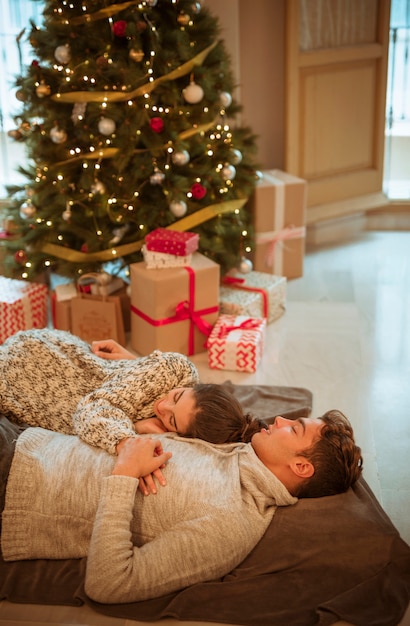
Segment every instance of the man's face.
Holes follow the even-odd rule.
[[[323,426],[323,421],[319,418],[307,418],[289,419],[277,416],[274,421],[268,428],[264,428],[253,436],[251,444],[257,456],[273,473],[279,477],[279,473],[282,469],[290,464],[299,454],[303,450],[310,447],[320,436],[320,432]]]

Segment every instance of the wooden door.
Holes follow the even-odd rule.
[[[286,116],[285,165],[287,171],[308,180],[308,223],[352,212],[352,208],[359,206],[361,197],[368,208],[382,198],[385,118],[385,105],[387,78],[390,0],[286,0]]]

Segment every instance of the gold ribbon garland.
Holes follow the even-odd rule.
[[[141,240],[120,246],[96,252],[89,253],[68,249],[58,245],[49,243],[44,244],[40,250],[43,253],[66,261],[75,263],[98,262],[105,262],[137,252],[142,248],[145,240]],[[247,203],[247,198],[243,199],[239,199],[208,206],[166,227],[167,229],[181,232],[189,230],[219,215],[239,210]]]
[[[201,65],[211,50],[219,43],[216,41],[199,53],[189,61],[168,73],[129,92],[124,93],[112,92],[91,92],[85,91],[53,94],[51,97],[52,100],[65,103],[90,102],[119,102],[133,99],[151,92],[160,84],[167,81],[174,80],[190,73],[196,65]]]
[[[87,14],[80,16],[69,19],[70,25],[79,25],[107,18],[120,12],[135,4],[139,4],[139,0],[131,0],[131,1],[119,4],[114,5],[100,10],[92,14]]]

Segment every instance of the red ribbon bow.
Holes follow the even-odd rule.
[[[237,325],[229,325],[222,323],[218,329],[218,338],[222,338],[229,334],[232,330],[257,330],[260,326],[260,320],[253,318],[248,318],[241,323]]]

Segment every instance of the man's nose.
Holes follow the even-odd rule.
[[[274,423],[275,427],[279,428],[283,427],[287,425],[289,421],[288,419],[281,416],[276,416]]]

